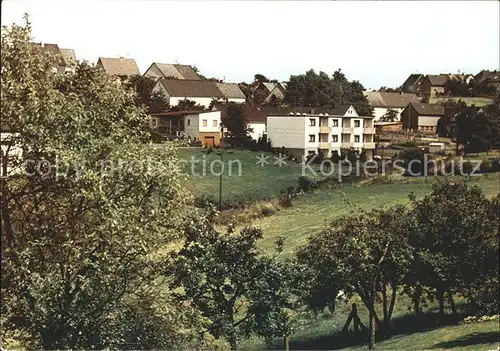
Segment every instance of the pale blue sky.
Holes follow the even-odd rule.
[[[317,2],[306,1],[286,2],[257,1],[245,2],[180,1],[82,0],[51,1],[47,0],[2,0],[2,24],[21,23],[23,13],[30,13],[35,40],[75,49],[77,57],[95,63],[99,56],[115,57],[124,56],[135,58],[142,74],[152,62],[195,64],[205,76],[213,76],[234,82],[251,81],[255,72],[284,81],[292,74],[299,74],[311,68],[332,74],[337,68],[342,68],[349,78],[360,80],[365,87],[376,89],[383,85],[399,86],[411,72],[434,73],[477,72],[482,69],[495,69],[499,68],[499,30],[500,4],[496,1],[441,2],[433,1],[396,2],[392,1],[360,2],[351,1]]]

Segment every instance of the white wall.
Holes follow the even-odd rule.
[[[199,114],[189,114],[191,115],[186,115],[184,118],[184,130],[187,136],[188,136],[192,139],[196,138],[199,139],[199,122],[200,124]]]
[[[440,119],[439,115],[438,117],[432,116],[419,116],[418,119],[418,126],[430,126],[437,127],[438,121]]]
[[[379,121],[382,116],[388,111],[386,110],[392,109],[396,111],[397,113],[397,120],[399,121],[401,117],[401,113],[403,110],[403,108],[399,108],[379,107],[374,107],[373,109],[374,121]]]
[[[246,99],[244,98],[230,98],[229,97],[228,102],[232,102],[236,103],[241,104],[246,102]]]
[[[211,112],[201,113],[199,115],[199,132],[220,132],[221,115],[221,111],[209,111]],[[203,125],[203,120],[207,120],[207,125],[205,128]],[[212,123],[216,120],[216,126]]]
[[[308,121],[308,117],[294,116],[267,116],[267,134],[268,138],[271,142],[272,147],[281,148],[281,147],[302,149],[306,147],[306,121]]]
[[[252,128],[253,130],[250,134],[249,132],[250,137],[255,140],[256,140],[264,134],[265,134],[266,128],[266,123],[264,122],[255,122],[251,123],[248,123],[247,126],[248,128]]]
[[[150,66],[146,72],[145,71],[144,76],[150,77],[155,79],[158,78],[163,77],[163,75],[160,70],[155,66],[157,65],[152,65],[154,66]]]
[[[170,103],[170,97],[167,91],[162,84],[158,81],[153,88],[152,92],[160,92],[164,94],[168,103],[172,106]]]
[[[311,149],[318,148],[319,146],[319,121],[320,123],[319,117],[303,116],[305,117],[299,117],[297,118],[302,118],[305,120],[305,124],[306,128],[304,138],[305,147]],[[309,139],[309,135],[315,135],[315,141],[310,143]],[[315,126],[310,126],[310,120],[311,120],[314,119],[315,121]]]

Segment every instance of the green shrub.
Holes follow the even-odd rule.
[[[280,195],[278,201],[280,207],[283,208],[289,208],[293,206],[293,202],[292,195],[288,193],[284,193]]]
[[[265,204],[261,209],[261,214],[266,217],[273,215],[275,212],[275,210],[272,205]]]
[[[306,176],[300,176],[298,180],[298,190],[301,191],[307,192],[311,190],[317,186],[316,181]]]

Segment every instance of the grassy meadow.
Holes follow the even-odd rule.
[[[319,232],[327,222],[338,216],[347,215],[358,210],[409,203],[409,193],[413,193],[419,198],[427,193],[437,178],[407,178],[391,175],[392,183],[378,184],[368,180],[357,184],[344,184],[329,190],[317,190],[294,199],[292,207],[278,210],[271,215],[253,220],[249,224],[262,228],[264,237],[259,244],[266,252],[274,251],[275,241],[280,236],[285,239],[284,251],[280,257],[289,257],[293,255],[296,248],[306,243],[309,236]],[[376,349],[411,350],[433,349],[482,350],[490,350],[498,347],[499,330],[498,321],[461,325],[456,325],[456,319],[442,326],[435,325],[437,308],[436,304],[431,304],[426,311],[425,317],[418,319],[410,313],[410,300],[404,295],[398,295],[393,318],[393,337],[378,341]],[[256,162],[260,152],[244,151],[239,150],[223,154],[225,166],[232,160],[240,160],[242,172],[240,176],[226,172],[223,177],[223,192],[224,200],[256,201],[266,205],[266,200],[278,195],[281,189],[297,185],[297,181],[301,174],[301,165],[291,162],[281,168],[276,165],[258,166]],[[351,350],[366,349],[365,335],[343,334],[341,330],[350,311],[350,302],[358,302],[358,312],[363,323],[368,324],[368,313],[356,296],[347,303],[338,303],[334,313],[327,312],[321,313],[316,317],[307,314],[300,318],[300,326],[291,338],[290,349],[346,349]],[[221,157],[215,149],[209,156],[204,149],[193,148],[191,149],[179,149],[178,156],[184,160],[194,157],[200,161],[195,167],[195,171],[198,175],[189,174],[186,185],[197,196],[203,195],[217,197],[219,188],[219,177],[208,174],[201,176],[201,162],[205,157],[207,164]],[[470,183],[479,186],[487,196],[494,196],[500,192],[500,173],[471,177]],[[266,343],[262,338],[253,337],[247,340],[240,340],[240,348],[245,350],[282,349],[281,339]],[[456,301],[460,312],[463,302]],[[187,168],[188,174],[193,172]]]

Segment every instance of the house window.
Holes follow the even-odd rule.
[[[338,142],[338,135],[332,135],[333,142],[336,143]]]
[[[354,127],[360,127],[360,120],[355,120],[354,123]]]
[[[207,127],[207,120],[203,120],[202,122],[202,126],[205,127]]]
[[[151,120],[150,124],[151,128],[156,129],[158,126],[158,121],[156,117],[153,117]]]
[[[190,126],[190,119],[187,119],[187,125]]]
[[[359,135],[355,135],[354,138],[354,142],[360,142],[360,136]]]
[[[316,121],[313,117],[313,119],[309,119],[309,126],[316,126]]]
[[[217,124],[217,120],[213,120],[213,127],[217,127],[218,123]]]
[[[309,135],[309,142],[315,142],[315,136],[316,135],[313,134]]]
[[[339,122],[338,119],[334,119],[332,120],[333,122],[333,127],[338,127],[339,126]]]

